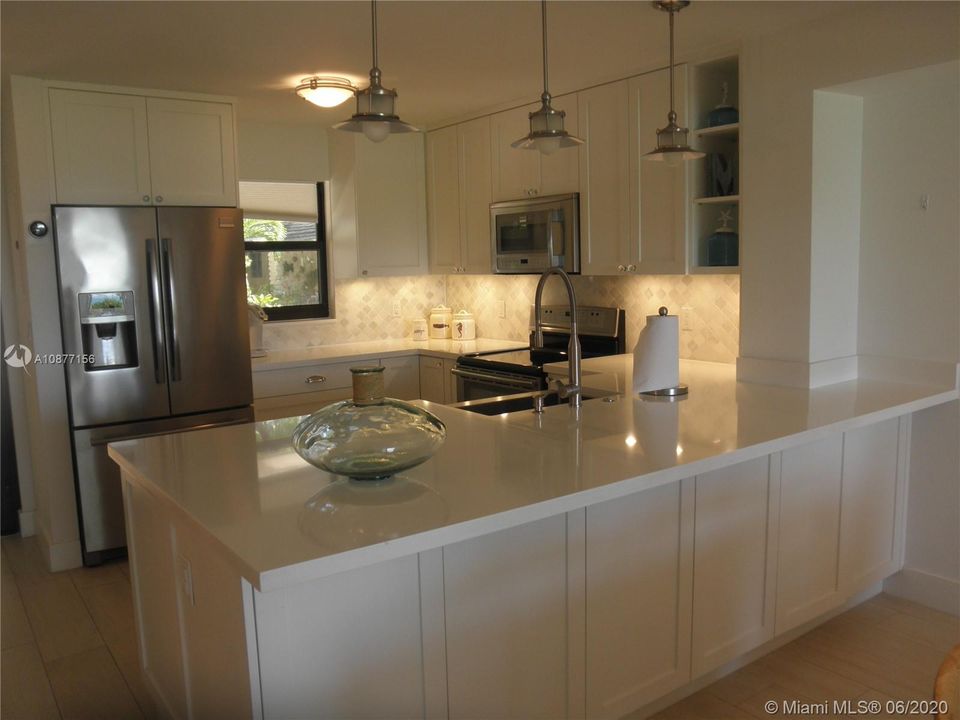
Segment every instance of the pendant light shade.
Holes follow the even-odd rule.
[[[548,60],[546,18],[546,0],[541,0],[542,22],[542,41],[544,88],[541,98],[541,108],[529,114],[529,133],[511,144],[513,148],[538,150],[546,156],[562,148],[575,147],[584,143],[583,139],[569,134],[564,127],[565,111],[553,109],[551,103],[552,98],[548,89]]]
[[[670,42],[669,41],[670,55],[669,75],[670,79],[670,109],[668,113],[668,122],[666,126],[657,130],[657,148],[643,156],[645,160],[664,162],[670,165],[678,165],[685,161],[703,158],[705,154],[692,148],[688,144],[689,130],[678,125],[674,99],[674,27],[675,15],[682,9],[690,4],[690,0],[653,0],[652,6],[669,14]]]
[[[376,0],[371,0],[373,49],[373,66],[370,71],[370,86],[355,92],[357,104],[356,112],[350,119],[334,125],[334,129],[352,132],[361,132],[373,142],[381,142],[390,134],[396,133],[417,132],[417,128],[400,120],[396,110],[397,94],[395,90],[384,88],[381,83],[381,71],[378,66]]]

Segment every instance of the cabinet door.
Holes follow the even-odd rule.
[[[627,80],[595,87],[579,93],[579,134],[587,141],[580,151],[581,262],[583,274],[596,275],[621,274],[620,266],[628,265],[630,255],[627,245],[630,229],[630,179],[628,111],[628,93]]]
[[[458,126],[453,126],[428,133],[426,137],[426,166],[429,251],[430,271],[436,273],[454,273],[461,265],[461,216],[460,169],[458,142]],[[489,156],[487,164],[489,176]]]
[[[49,92],[57,203],[66,204],[152,204],[147,127],[146,100],[140,96],[52,89]]]
[[[449,718],[516,718],[553,720],[567,716],[567,597],[566,516],[560,515],[442,548],[449,710]]]
[[[238,189],[236,167],[233,110],[230,104],[155,98],[147,98],[147,117],[149,129],[150,171],[154,203],[168,205],[236,206]]]
[[[456,365],[456,361],[451,359],[443,359],[444,388],[444,401],[448,404],[456,403],[458,401],[457,392],[457,377],[451,372]]]
[[[444,360],[434,357],[419,357],[420,399],[443,404],[447,393],[444,374]]]
[[[776,633],[780,634],[814,618],[838,605],[842,599],[838,587],[838,559],[840,516],[842,435],[838,435],[782,452],[780,520]]]
[[[693,676],[697,677],[750,650],[773,637],[776,555],[776,534],[771,526],[776,524],[778,507],[770,501],[778,496],[771,488],[768,457],[764,457],[701,475],[696,478],[694,562],[693,651]]]
[[[840,547],[840,583],[845,595],[852,595],[894,573],[898,568],[896,521],[899,491],[898,478],[898,451],[899,419],[892,419],[881,423],[847,432],[844,436]]]
[[[461,264],[468,273],[488,274],[492,271],[490,210],[489,206],[492,200],[491,151],[491,122],[489,117],[483,117],[458,126],[460,170],[460,192]]]
[[[670,101],[669,71],[665,69],[636,77],[629,81],[630,109],[631,218],[629,263],[636,266],[636,272],[648,274],[685,273],[686,177],[688,162],[673,167],[663,162],[645,161],[642,156],[656,147],[656,130],[665,125]],[[685,109],[686,65],[676,68],[676,108],[679,124],[684,125]]]
[[[419,356],[384,358],[379,361],[384,368],[384,388],[386,396],[406,400],[420,399],[419,360]]]
[[[619,717],[681,686],[690,679],[690,631],[692,586],[693,486],[692,478],[586,508],[586,717]]]
[[[493,164],[493,201],[514,200],[532,196],[539,192],[540,178],[540,153],[533,150],[523,150],[511,147],[511,143],[528,134],[529,130],[528,114],[537,109],[538,105],[530,105],[495,114],[491,118],[491,136],[493,148],[492,158]]]
[[[373,143],[361,135],[355,138],[356,206],[356,221],[360,272],[361,276],[411,275],[427,272],[427,249],[424,138],[422,133],[408,133],[390,136],[382,143]]]
[[[539,195],[565,194],[578,192],[580,183],[579,172],[579,148],[573,147],[558,150],[551,155],[540,155],[540,180]],[[565,128],[571,135],[578,135],[578,94],[570,94],[553,98],[553,108],[566,111]]]

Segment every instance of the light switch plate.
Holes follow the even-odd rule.
[[[190,561],[182,555],[178,555],[177,560],[178,572],[180,576],[181,584],[181,588],[185,596],[188,600],[191,606],[195,606],[195,599],[194,586],[192,576],[192,569]]]
[[[505,318],[506,316],[505,301],[501,300],[497,300],[497,314],[498,318]]]

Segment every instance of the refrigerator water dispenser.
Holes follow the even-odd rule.
[[[134,295],[133,291],[110,291],[112,292],[80,293],[78,299],[81,327],[82,349],[85,359],[85,369],[89,371],[133,367],[138,365]]]

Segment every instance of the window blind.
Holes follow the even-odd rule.
[[[317,198],[317,185],[313,183],[296,183],[239,181],[239,204],[246,218],[257,218],[316,223],[318,219]]]

